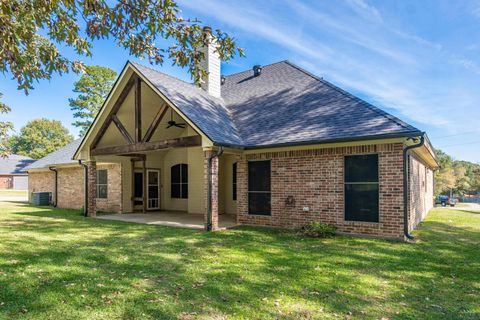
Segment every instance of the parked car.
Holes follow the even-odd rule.
[[[444,207],[448,205],[452,207],[453,207],[458,203],[458,199],[454,197],[450,197],[446,195],[440,195],[438,198],[438,202],[436,203],[442,204],[440,205]]]

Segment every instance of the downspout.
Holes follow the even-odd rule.
[[[87,217],[88,215],[88,167],[86,164],[82,163],[82,160],[78,160],[80,166],[81,165],[84,169],[84,216]]]
[[[216,152],[211,154],[208,159],[207,180],[208,178],[207,200],[207,221],[206,230],[208,231],[212,231],[212,161],[213,159],[222,155],[224,150],[222,146],[220,146],[218,150]]]
[[[424,145],[425,141],[424,133],[422,133],[419,143],[408,146],[404,148],[403,153],[403,183],[404,217],[404,236],[410,240],[413,240],[414,238],[409,232],[409,206],[408,202],[409,194],[409,153],[410,150],[420,147]]]
[[[58,170],[54,167],[49,167],[49,170],[54,172],[54,178],[55,176],[54,183],[54,201],[53,206],[56,207],[57,207],[57,203],[58,203],[57,199],[58,193]]]

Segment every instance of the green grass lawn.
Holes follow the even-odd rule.
[[[1,190],[0,191],[0,196],[26,196],[28,195],[28,191],[26,190],[14,190],[6,189],[8,190],[3,189]]]
[[[214,233],[82,218],[78,211],[33,207],[24,204],[0,203],[0,319],[7,319],[323,319],[480,319],[480,213],[445,209],[435,209],[415,233],[418,243],[410,244],[381,240],[345,237],[326,239],[303,239],[288,231],[246,228]]]

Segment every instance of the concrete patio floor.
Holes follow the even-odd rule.
[[[152,212],[150,213],[133,213],[100,215],[96,217],[97,219],[121,221],[144,224],[168,226],[175,227],[195,229],[204,229],[204,214],[193,214],[182,212]],[[236,220],[234,215],[228,215],[224,214],[219,216],[219,229],[225,229],[234,227],[237,225]]]

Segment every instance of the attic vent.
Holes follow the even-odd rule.
[[[254,73],[254,77],[256,77],[260,75],[262,70],[262,67],[259,65],[255,65],[253,68]]]
[[[221,76],[221,85],[223,85],[224,84],[226,79],[225,76]]]

